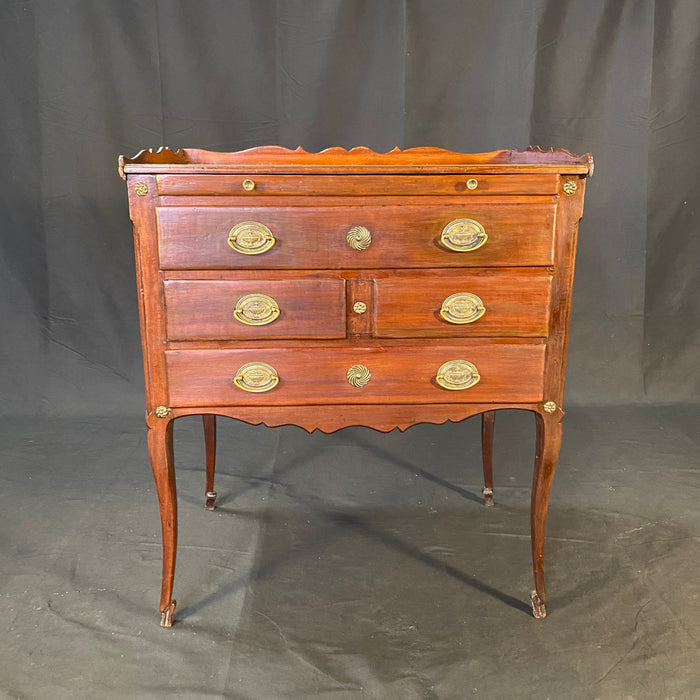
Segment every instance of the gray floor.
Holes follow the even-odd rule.
[[[159,525],[141,418],[37,421],[4,420],[0,436],[0,698],[199,698],[345,700],[365,698],[406,700],[449,699],[654,700],[700,698],[700,407],[642,408],[570,409],[565,420],[564,444],[552,494],[547,543],[549,616],[540,622],[530,617],[527,599],[531,585],[528,515],[534,424],[531,414],[505,411],[497,416],[495,509],[480,505],[479,419],[441,426],[421,426],[385,435],[357,427],[330,436],[219,421],[219,508],[214,513],[203,510],[202,444],[199,419],[182,419],[175,425],[181,533],[176,583],[177,623],[170,631],[158,627],[160,551]]]

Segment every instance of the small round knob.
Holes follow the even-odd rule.
[[[358,314],[364,314],[367,309],[367,305],[363,302],[359,301],[354,303],[353,307],[353,311]]]
[[[476,178],[471,178],[467,180],[467,188],[470,190],[474,190],[478,187],[478,182]]]
[[[352,248],[359,251],[367,249],[371,245],[372,239],[370,231],[365,226],[355,226],[348,231],[346,238],[347,244]]]
[[[353,387],[359,388],[368,384],[371,378],[371,374],[367,367],[363,365],[354,365],[347,370],[347,380]]]
[[[245,179],[242,184],[243,188],[247,191],[252,191],[255,187],[255,183],[253,180],[249,179]]]

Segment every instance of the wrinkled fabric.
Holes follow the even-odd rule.
[[[176,622],[171,629],[159,628],[160,538],[157,503],[140,417],[8,419],[0,423],[0,463],[4,465],[0,495],[0,697],[44,700],[212,698],[239,700],[533,700],[537,699],[596,700],[696,698],[700,681],[700,560],[696,554],[700,529],[700,412],[695,406],[579,408],[567,412],[564,440],[550,503],[546,553],[548,617],[534,621],[527,605],[532,583],[528,507],[534,445],[534,418],[527,412],[503,411],[496,417],[494,508],[483,507],[478,419],[383,434],[358,427],[312,436],[295,427],[271,429],[218,419],[217,510],[205,511],[202,424],[197,418],[178,419],[175,430],[180,532],[175,588]]]
[[[3,182],[0,192],[0,389],[2,413],[43,414],[141,412],[143,389],[132,237],[124,186],[116,174],[116,156],[162,145],[234,150],[272,143],[314,151],[333,145],[366,145],[377,150],[428,145],[470,152],[539,144],[595,154],[596,171],[588,186],[576,268],[568,374],[568,404],[697,401],[700,387],[700,238],[697,234],[699,129],[700,5],[693,0],[503,0],[499,2],[408,0],[297,0],[231,3],[221,0],[96,3],[86,0],[7,0],[0,6]]]

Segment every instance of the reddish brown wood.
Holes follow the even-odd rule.
[[[541,409],[538,402],[529,404],[525,403],[413,404],[353,405],[344,405],[341,412],[336,405],[321,405],[295,406],[292,414],[288,406],[222,406],[173,408],[172,417],[199,415],[202,411],[243,421],[250,424],[271,427],[294,425],[311,433],[317,430],[323,433],[331,433],[349,426],[367,427],[380,432],[388,432],[398,428],[402,432],[418,423],[430,423],[438,425],[450,422],[456,423],[485,412],[506,409],[518,409],[536,412]]]
[[[208,510],[214,510],[217,494],[214,488],[216,451],[216,415],[202,414],[204,432],[205,446],[206,476],[205,495],[205,508]]]
[[[148,420],[148,448],[160,509],[163,558],[161,595],[160,600],[161,626],[167,627],[171,626],[175,603],[172,596],[175,568],[177,541],[177,501],[173,449],[173,420],[153,418]]]
[[[355,206],[317,207],[309,206],[277,207],[271,202],[269,206],[231,207],[161,207],[157,209],[160,264],[163,269],[250,268],[345,269],[552,265],[553,259],[554,224],[556,207],[555,202],[509,204],[481,200],[471,203],[440,203],[429,206],[406,205],[396,206],[364,197]],[[269,251],[256,255],[241,254],[232,249],[228,242],[229,232],[235,225],[247,221],[254,221],[267,225],[277,242]],[[444,226],[458,218],[470,218],[482,224],[488,236],[486,243],[478,249],[467,252],[456,252],[445,247],[440,239]],[[348,231],[357,224],[368,228],[372,235],[371,246],[361,251],[351,249],[346,240]]]
[[[498,151],[484,154],[459,154],[429,147],[381,154],[365,149],[330,149],[319,154],[267,147],[227,155],[195,149],[146,151],[131,159],[120,157],[120,173],[126,177],[135,238],[145,376],[149,449],[160,505],[163,536],[163,577],[160,607],[163,626],[172,624],[177,515],[172,445],[172,421],[181,415],[204,414],[208,507],[214,500],[215,414],[270,426],[292,424],[328,432],[353,424],[386,431],[423,422],[442,423],[481,414],[485,501],[491,502],[494,417],[499,408],[521,408],[537,413],[537,452],[533,477],[531,524],[535,589],[532,598],[534,616],[545,616],[544,543],[547,506],[561,439],[562,400],[577,227],[582,211],[586,175],[592,174],[592,158],[557,150]],[[263,255],[241,255],[228,246],[229,230],[239,222],[254,220],[272,229],[276,245]],[[232,319],[238,295],[263,292],[280,302],[281,316],[270,325],[248,326]],[[489,239],[480,249],[461,254],[447,249],[439,237],[446,223],[466,217],[482,223]],[[483,298],[487,314],[472,324],[451,326],[438,315],[445,297],[465,290]],[[480,369],[480,383],[465,391],[448,391],[435,384],[436,368],[449,359],[469,359]],[[245,362],[265,362],[277,368],[281,382],[265,394],[241,391],[231,380]],[[358,224],[371,230],[371,246],[359,251],[347,246],[347,231]],[[365,387],[351,387],[345,376],[352,364],[365,364],[373,376]],[[244,179],[254,180],[253,188],[243,189]]]
[[[127,173],[152,172],[180,172],[184,173],[203,172],[328,172],[332,174],[340,172],[462,172],[498,172],[503,170],[520,174],[530,172],[578,173],[593,175],[593,161],[591,154],[577,156],[563,149],[542,150],[538,145],[522,151],[512,149],[475,154],[464,154],[431,147],[410,148],[404,151],[396,148],[387,153],[377,153],[365,147],[358,147],[348,150],[338,147],[329,148],[320,153],[310,153],[299,147],[294,151],[278,146],[263,146],[233,153],[223,153],[197,149],[181,149],[174,151],[165,147],[155,150],[144,150],[131,158],[119,156],[119,170],[122,177]]]
[[[473,179],[477,186],[469,190],[466,177],[451,175],[346,175],[330,178],[323,175],[275,175],[266,173],[258,176],[253,180],[243,175],[237,177],[229,175],[157,175],[158,193],[162,195],[237,195],[250,198],[262,196],[296,195],[306,197],[314,196],[343,195],[384,196],[399,195],[416,197],[431,196],[459,196],[466,199],[477,198],[481,195],[553,195],[557,192],[558,177],[555,173],[522,175],[517,180],[509,176],[481,175]],[[247,180],[253,183],[253,188],[247,191],[242,184]]]
[[[301,279],[297,277],[284,280],[190,281],[165,281],[164,288],[167,311],[167,334],[169,340],[227,339],[344,338],[346,334],[345,293],[345,281],[340,279]],[[247,325],[235,318],[234,313],[237,302],[243,297],[254,293],[267,295],[275,300],[280,308],[280,316],[267,325]]]
[[[531,500],[531,539],[535,590],[531,595],[533,614],[538,619],[546,616],[547,595],[545,586],[544,567],[544,552],[547,511],[552,482],[561,444],[563,411],[559,409],[553,413],[536,413],[536,422],[537,430],[535,463],[533,477]]]
[[[431,270],[419,273],[403,270],[375,272],[374,334],[378,337],[394,338],[499,336],[504,337],[545,337],[548,332],[551,274],[545,269],[491,270],[475,269],[468,272],[457,272],[449,270]],[[449,295],[465,292],[479,296],[486,309],[484,315],[471,323],[463,324],[450,323],[439,314],[443,303]]]
[[[482,414],[482,458],[484,477],[484,486],[483,491],[484,501],[486,506],[494,506],[493,489],[493,446],[495,415],[495,411],[487,411]]]
[[[398,346],[389,354],[384,348],[368,346],[327,348],[317,345],[305,349],[248,347],[225,350],[175,350],[166,352],[170,406],[225,405],[256,405],[363,404],[392,403],[535,402],[542,398],[542,381],[544,345],[528,343],[502,345],[495,343],[481,344]],[[434,381],[437,371],[444,362],[462,358],[476,365],[482,378],[476,385],[464,390],[445,390]],[[252,362],[264,362],[276,370],[280,379],[278,386],[264,393],[249,393],[232,384],[239,367]],[[351,385],[346,378],[347,370],[354,365],[365,365],[372,375],[368,385],[359,388]]]

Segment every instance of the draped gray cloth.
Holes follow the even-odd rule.
[[[0,8],[2,37],[2,120],[3,186],[1,190],[0,315],[4,322],[0,345],[2,413],[140,412],[142,404],[142,380],[131,234],[124,187],[116,174],[116,156],[159,145],[235,150],[269,143],[315,150],[334,145],[366,145],[376,150],[427,145],[468,152],[536,144],[595,154],[596,174],[589,183],[578,257],[570,348],[567,403],[679,402],[698,401],[700,384],[700,238],[697,232],[700,97],[698,93],[700,5],[693,0],[596,0],[406,1],[305,0],[230,2],[219,0],[123,0],[119,2],[6,0]]]

